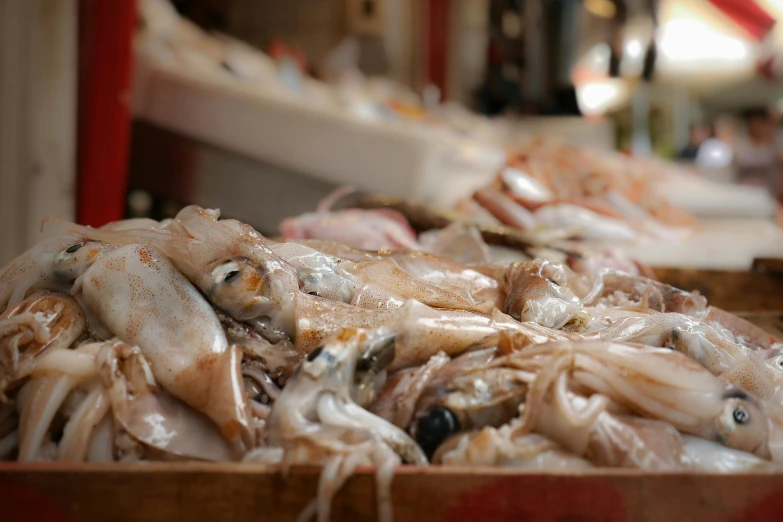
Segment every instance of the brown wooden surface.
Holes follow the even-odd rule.
[[[759,272],[779,275],[783,275],[783,259],[779,258],[756,258],[753,263],[753,270]]]
[[[771,272],[745,271],[728,271],[674,268],[652,268],[661,281],[688,291],[698,291],[706,297],[711,305],[730,311],[783,311],[783,275]]]
[[[751,312],[749,313],[737,312],[738,315],[758,326],[779,339],[783,340],[783,313],[777,312]]]
[[[678,520],[701,521],[781,520],[783,516],[783,475],[644,474],[636,472],[611,471],[586,474],[539,474],[497,469],[401,468],[391,487],[396,520],[409,522],[532,520],[559,521],[671,521]],[[314,496],[318,477],[317,470],[294,470],[287,478],[248,464],[200,464],[168,463],[96,465],[25,465],[0,463],[0,520],[11,522],[34,520],[50,522],[134,521],[156,522],[189,521],[293,521],[305,504]],[[363,471],[351,478],[333,502],[332,520],[375,520],[375,490],[373,474]]]

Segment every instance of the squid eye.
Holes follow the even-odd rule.
[[[317,358],[322,352],[323,351],[323,347],[318,347],[307,356],[307,362],[311,362]]]
[[[314,291],[310,291],[309,293],[308,291],[308,295],[317,296],[321,297],[320,296],[318,293],[319,292]]]
[[[459,431],[460,427],[460,423],[453,411],[445,407],[437,406],[429,411],[426,416],[419,419],[416,426],[416,441],[430,459],[439,446],[451,435]]]
[[[783,357],[781,357],[777,359],[777,366],[783,369]]]
[[[365,372],[372,371],[379,372],[388,367],[394,360],[396,353],[396,349],[393,338],[391,342],[379,347],[377,347],[363,354],[358,361],[356,368],[358,372]]]
[[[743,407],[738,407],[734,409],[732,415],[734,420],[737,424],[742,425],[748,424],[750,421],[750,415],[748,411]]]
[[[249,378],[245,377],[243,380],[245,392],[247,397],[252,400],[256,400],[262,403],[268,402],[268,399],[259,385],[253,380]],[[263,399],[266,398],[266,401]]]
[[[555,280],[551,278],[547,278],[548,281],[552,283],[552,284],[556,286],[560,286]]]
[[[78,243],[80,244],[75,244],[65,250],[66,253],[73,253],[79,250],[83,245],[84,244]]]
[[[240,273],[238,270],[228,272],[224,278],[224,282],[228,283],[235,279]]]

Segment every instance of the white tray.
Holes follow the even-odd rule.
[[[755,257],[783,257],[783,232],[771,220],[757,219],[719,219],[703,221],[703,228],[680,241],[665,243],[653,241],[621,245],[605,245],[623,250],[627,254],[651,266],[666,267],[681,267],[723,270],[749,270]]]
[[[662,181],[657,187],[661,194],[671,203],[697,216],[707,218],[767,218],[775,215],[777,207],[775,201],[764,188],[714,182],[706,179],[690,179],[685,178]]]
[[[350,184],[362,190],[402,197],[431,199],[439,184],[438,180],[451,148],[421,130],[387,122],[364,121],[328,107],[311,106],[293,97],[274,95],[218,75],[160,63],[152,63],[137,54],[137,70],[134,97],[134,112],[136,117],[191,138],[288,169],[336,184]]]

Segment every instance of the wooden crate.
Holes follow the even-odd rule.
[[[718,475],[701,473],[644,473],[634,470],[598,470],[587,473],[534,473],[511,469],[483,468],[400,467],[392,485],[392,499],[396,521],[414,522],[539,521],[717,521],[726,522],[783,520],[783,474]],[[297,467],[286,476],[254,464],[232,463],[222,464],[162,462],[128,464],[0,463],[0,522],[124,522],[128,521],[167,522],[178,520],[235,522],[266,521],[293,521],[316,493],[319,469]],[[684,289],[701,291],[715,306],[736,312],[783,339],[783,314],[769,310],[783,310],[783,281],[776,271],[757,266],[755,270],[734,272],[681,269],[654,269],[661,280]],[[371,470],[362,470],[350,479],[333,500],[331,520],[372,521],[376,518],[375,481]]]
[[[612,470],[583,473],[529,473],[501,469],[423,468],[407,467],[399,469],[392,486],[395,520],[408,522],[545,521],[709,521],[780,520],[783,507],[783,475],[725,475],[678,473],[646,473]],[[87,465],[49,464],[23,465],[1,463],[0,468],[0,504],[4,522],[124,521],[167,522],[178,520],[236,522],[295,520],[303,506],[315,496],[319,471],[311,469],[295,469],[286,477],[249,464],[149,463],[143,464]],[[373,474],[365,469],[351,478],[333,501],[331,520],[375,521],[375,484]]]
[[[769,269],[764,260],[757,260],[753,269],[746,271],[705,270],[697,269],[669,268],[652,268],[661,281],[688,291],[698,291],[707,298],[711,305],[733,312],[760,312],[783,311],[783,275],[778,271]]]

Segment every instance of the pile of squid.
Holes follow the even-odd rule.
[[[565,144],[550,138],[538,137],[509,154],[506,165],[489,185],[474,192],[472,197],[457,202],[455,209],[483,224],[503,225],[532,232],[557,230],[565,237],[577,237],[583,240],[625,242],[648,239],[673,240],[687,236],[690,230],[699,227],[696,219],[683,210],[670,204],[655,190],[655,181],[673,173],[669,171],[675,167],[642,159]]]
[[[111,461],[165,460],[252,461],[283,470],[298,464],[323,466],[316,498],[302,510],[302,519],[328,520],[331,498],[358,466],[373,466],[376,472],[379,519],[392,520],[391,481],[400,464],[501,466],[548,471],[605,467],[722,472],[777,471],[783,455],[783,345],[760,328],[708,304],[704,298],[629,271],[590,262],[571,267],[542,258],[516,262],[464,261],[458,248],[442,248],[439,255],[412,248],[370,251],[322,239],[269,240],[245,223],[220,217],[218,212],[189,205],[168,221],[126,220],[95,228],[51,220],[55,233],[0,270],[0,458],[8,460]]]

